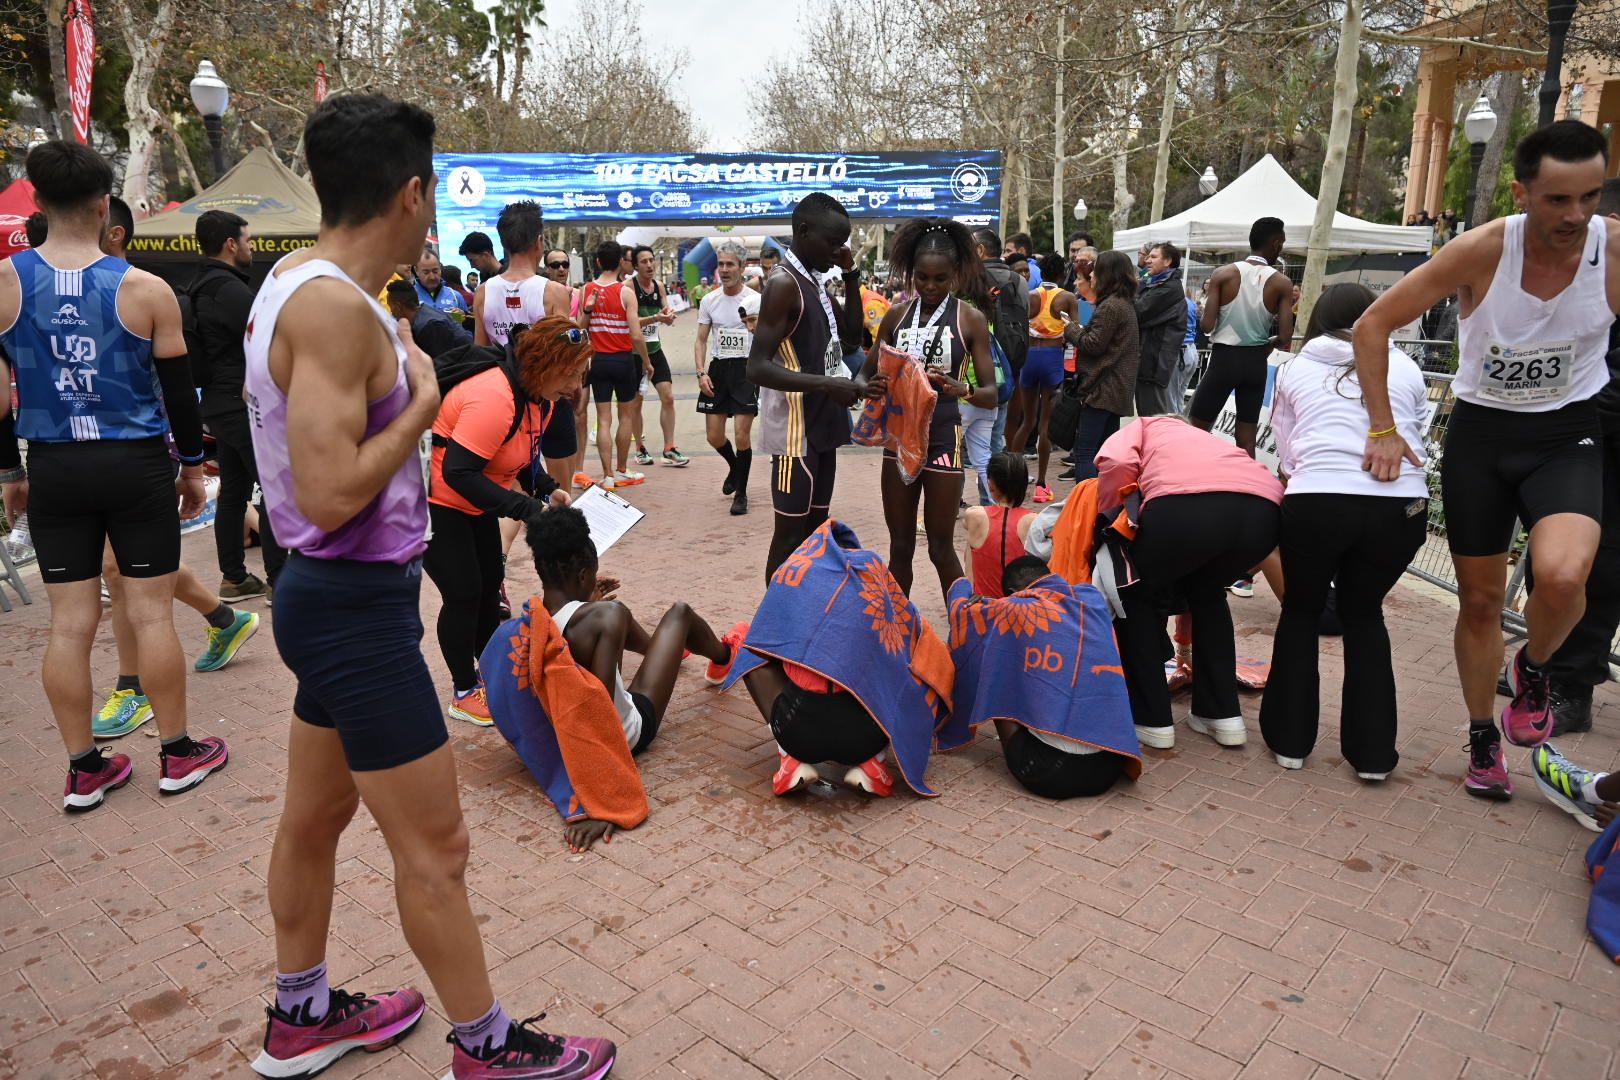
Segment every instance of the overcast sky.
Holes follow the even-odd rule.
[[[722,151],[742,149],[752,138],[750,83],[770,57],[798,50],[798,20],[807,0],[780,0],[758,5],[729,0],[655,0],[641,5],[642,39],[663,51],[686,50],[690,60],[673,83],[677,94],[691,110],[708,137],[700,149]],[[550,27],[566,27],[586,0],[547,0],[545,18]],[[479,7],[489,8],[494,0],[479,0]]]

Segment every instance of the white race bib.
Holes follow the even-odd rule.
[[[655,322],[643,326],[643,334],[645,342],[654,343],[659,342],[659,324]]]
[[[843,355],[841,341],[836,336],[828,343],[824,356],[823,374],[837,376],[843,369]]]
[[[1507,405],[1524,405],[1558,401],[1570,392],[1575,346],[1573,339],[1508,346],[1491,341],[1483,359],[1477,392],[1481,398]]]
[[[747,358],[751,345],[751,333],[744,328],[729,328],[716,326],[715,331],[714,359]]]
[[[947,335],[936,329],[907,327],[896,330],[896,344],[898,348],[922,362],[926,370],[942,374],[948,373],[951,343]]]

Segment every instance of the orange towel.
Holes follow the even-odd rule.
[[[914,482],[925,464],[931,420],[939,394],[929,382],[922,363],[907,353],[884,343],[880,348],[877,372],[888,379],[887,393],[882,400],[868,399],[853,426],[852,439],[863,445],[880,446],[895,453],[900,473],[906,484]]]
[[[1096,538],[1096,520],[1098,515],[1097,482],[1094,477],[1080,482],[1071,492],[1052,531],[1052,555],[1049,561],[1050,570],[1072,584],[1088,584],[1091,579],[1093,554]]]

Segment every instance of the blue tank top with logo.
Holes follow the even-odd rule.
[[[30,441],[55,442],[144,439],[164,436],[168,430],[149,340],[126,329],[117,312],[117,292],[131,266],[108,255],[81,269],[66,270],[53,267],[30,248],[13,255],[9,260],[21,283],[21,305],[17,319],[0,337],[11,360],[19,397],[17,436]]]

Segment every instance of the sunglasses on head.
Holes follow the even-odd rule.
[[[577,345],[589,342],[589,332],[584,328],[572,327],[559,332],[558,337],[566,340],[573,345]]]
[[[566,269],[570,266],[569,262],[563,261],[557,262],[550,262],[546,264],[549,269]]]

